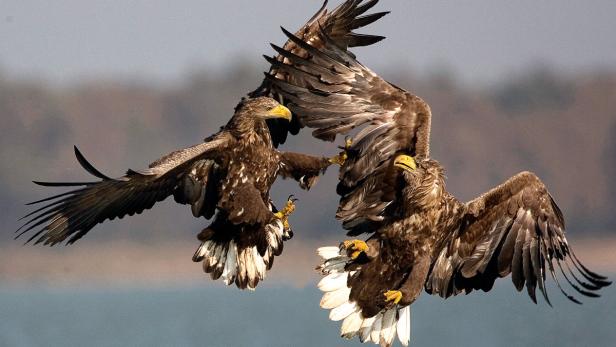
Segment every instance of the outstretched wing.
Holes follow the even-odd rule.
[[[357,128],[361,129],[354,136],[351,147],[347,151],[349,157],[341,169],[338,193],[342,196],[338,214],[345,228],[355,231],[364,229],[365,223],[378,222],[384,218],[384,211],[392,202],[395,196],[390,177],[391,160],[400,152],[421,158],[428,157],[431,113],[428,105],[419,98],[387,82],[358,62],[352,54],[339,45],[325,32],[320,32],[319,41],[323,44],[318,48],[308,45],[300,38],[285,31],[286,36],[304,53],[300,54],[291,51],[279,50],[280,54],[285,56],[285,61],[270,59],[279,73],[289,77],[281,79],[269,74],[274,91],[282,95],[289,102],[288,106],[305,126],[316,128],[312,134],[319,139],[333,141],[338,134],[347,134]]]
[[[17,237],[34,230],[27,242],[34,240],[38,243],[53,245],[67,240],[68,245],[73,243],[84,235],[98,223],[140,213],[173,194],[178,202],[193,204],[193,214],[209,217],[213,214],[212,199],[217,198],[207,193],[208,181],[216,172],[216,164],[211,160],[205,160],[218,150],[227,146],[232,139],[221,133],[207,142],[172,153],[151,164],[148,170],[140,172],[129,170],[125,176],[116,179],[106,176],[93,167],[75,147],[75,155],[85,170],[101,180],[93,182],[61,183],[35,182],[37,184],[50,187],[80,187],[76,189],[28,204],[31,205],[45,204],[21,219],[27,219],[24,225],[19,229]]]
[[[564,234],[565,225],[562,214],[542,182],[533,173],[523,172],[513,177],[503,184],[466,204],[468,211],[463,217],[460,229],[451,238],[444,240],[438,256],[432,265],[431,271],[426,283],[426,290],[430,293],[446,297],[475,289],[490,290],[496,278],[504,277],[511,273],[514,285],[519,292],[526,286],[529,296],[536,302],[535,292],[537,285],[549,304],[545,283],[548,271],[562,292],[572,301],[580,303],[575,297],[566,293],[559,282],[554,265],[556,265],[567,282],[580,294],[592,297],[599,296],[595,291],[610,284],[605,278],[587,269],[574,254]],[[576,276],[574,269],[580,274]]]
[[[327,10],[327,0],[320,9],[301,29],[296,32],[295,36],[305,43],[318,48],[322,47],[324,43],[321,38],[320,31],[325,33],[339,46],[344,48],[370,45],[385,38],[381,36],[357,34],[352,31],[372,23],[387,14],[389,12],[382,12],[364,15],[369,10],[378,3],[378,0],[347,0],[332,11]],[[304,49],[292,40],[288,40],[282,48],[273,44],[271,45],[279,54],[273,58],[266,57],[272,65],[267,75],[274,76],[279,79],[290,80],[295,77],[277,68],[278,62],[289,63],[286,51],[310,60],[311,58]],[[288,133],[297,134],[302,125],[296,116],[290,122],[275,119],[267,120],[273,142],[276,147],[280,144],[285,142]],[[272,90],[270,80],[266,78],[258,89],[249,94],[251,97],[262,96],[270,96],[285,103],[283,96]],[[301,84],[301,80],[294,80],[293,82]]]

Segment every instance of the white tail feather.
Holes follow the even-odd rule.
[[[221,245],[221,253],[217,261],[214,271],[215,272],[220,276],[223,270],[226,263],[226,259],[229,253],[228,249],[229,245]]]
[[[381,346],[391,346],[396,335],[396,309],[391,309],[384,312],[383,317],[380,335],[380,342]]]
[[[334,291],[326,292],[323,296],[320,303],[321,308],[328,309],[332,309],[339,306],[348,301],[351,289],[346,287]]]
[[[349,316],[350,314],[355,312],[358,308],[355,302],[347,302],[331,310],[329,316],[330,320],[335,321],[339,321]]]
[[[260,256],[256,247],[253,247],[253,258],[257,272],[258,276],[260,280],[264,280],[266,275],[266,267],[262,257]]]
[[[207,248],[210,244],[211,243],[210,241],[206,241],[201,244],[196,253],[197,257],[202,258],[207,254]]]
[[[241,249],[243,250],[238,250],[237,261],[237,277],[239,282],[245,282],[245,281],[248,276],[247,271],[248,271],[246,262],[245,251],[247,249]]]
[[[341,255],[339,247],[331,246],[327,247],[322,247],[317,249],[317,253],[323,260],[327,260]]]
[[[410,322],[411,318],[410,314],[411,314],[410,306],[407,306],[398,310],[399,318],[398,316],[397,330],[398,338],[403,346],[408,346],[410,339]]]
[[[328,275],[322,279],[320,281],[317,286],[322,291],[328,292],[337,290],[341,288],[346,288],[347,284],[348,274],[346,273],[334,273]]]
[[[341,336],[347,339],[350,339],[355,336],[358,332],[361,326],[363,321],[363,317],[361,311],[358,306],[356,311],[345,318],[341,326]]]
[[[242,251],[246,273],[246,277],[248,280],[248,289],[254,289],[251,285],[250,283],[256,278],[256,269],[253,258],[252,253],[252,249],[250,248],[244,248]]]
[[[277,249],[278,247],[278,237],[274,228],[270,225],[269,224],[266,228],[267,234],[267,238],[269,246],[268,249]]]
[[[359,335],[360,340],[362,343],[366,342],[370,340],[370,333],[372,329],[372,326],[376,318],[376,316],[372,316],[374,317],[366,318],[364,319],[360,328]]]
[[[220,244],[214,244],[214,247],[212,247],[212,250],[206,258],[204,262],[204,266],[210,267],[214,267],[221,255],[222,249],[222,245]]]
[[[230,241],[229,248],[222,275],[221,277],[226,285],[229,285],[234,282],[237,272],[237,247],[234,241]]]
[[[371,330],[370,337],[373,343],[378,344],[379,344],[380,338],[381,327],[382,325],[383,313],[378,313],[375,320]]]

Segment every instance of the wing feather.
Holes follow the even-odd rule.
[[[278,54],[274,57],[266,57],[271,66],[262,84],[254,91],[249,93],[249,97],[264,96],[270,96],[286,104],[290,101],[285,94],[278,91],[273,90],[270,77],[286,81],[294,78],[294,74],[289,74],[283,65],[291,62],[295,68],[327,75],[322,69],[325,65],[315,57],[311,56],[309,52],[313,48],[318,49],[324,45],[322,33],[326,34],[339,46],[344,48],[371,45],[385,38],[381,36],[358,34],[352,31],[370,24],[378,20],[389,12],[383,12],[364,14],[379,2],[376,0],[365,1],[361,0],[347,0],[331,11],[327,11],[327,0],[323,5],[294,35],[290,34],[286,43],[282,47],[271,45]],[[295,115],[291,122],[276,120],[267,120],[273,142],[276,147],[286,141],[288,133],[297,134],[303,125]],[[292,81],[304,87],[308,86],[305,81],[296,80]],[[313,77],[319,77],[316,73]]]
[[[466,204],[467,212],[461,219],[461,228],[444,243],[432,265],[431,272],[426,283],[426,291],[445,297],[477,289],[489,290],[496,279],[511,274],[513,284],[519,292],[526,286],[529,297],[536,303],[536,288],[538,287],[546,301],[550,303],[545,285],[546,275],[548,271],[563,294],[574,303],[581,303],[578,299],[566,292],[561,285],[554,267],[555,262],[563,279],[579,294],[590,297],[598,297],[597,291],[611,283],[606,278],[588,270],[573,254],[564,234],[564,221],[561,213],[541,181],[533,173],[523,172],[513,177],[503,184]]]
[[[75,146],[75,156],[85,171],[102,180],[93,182],[74,183],[70,182],[64,183],[34,182],[42,186],[65,187],[81,187],[70,191],[30,203],[30,205],[46,203],[23,217],[24,223],[17,231],[16,239],[29,232],[34,231],[26,242],[42,243],[48,245],[53,245],[66,241],[69,245],[78,240],[97,224],[105,221],[141,213],[173,194],[183,203],[195,203],[194,199],[186,199],[185,178],[197,175],[201,177],[209,175],[211,165],[204,174],[200,162],[229,145],[232,139],[220,132],[207,142],[186,149],[174,152],[151,164],[149,169],[142,172],[129,170],[125,176],[113,179],[103,174],[87,161]]]
[[[366,230],[364,221],[383,220],[384,209],[391,204],[395,195],[389,193],[393,187],[384,186],[394,182],[382,178],[388,175],[391,159],[400,152],[420,157],[427,157],[429,153],[430,110],[426,103],[417,97],[385,81],[373,72],[355,60],[354,56],[325,30],[317,32],[319,45],[308,43],[302,37],[283,29],[293,46],[293,50],[274,48],[284,59],[269,58],[275,67],[277,74],[268,74],[272,89],[286,99],[289,107],[299,119],[303,126],[314,128],[313,135],[318,138],[331,141],[339,134],[347,134],[356,129],[360,129],[354,139],[351,147],[347,149],[348,159],[341,168],[339,192],[343,192],[338,215],[345,227],[355,234],[359,229]]]

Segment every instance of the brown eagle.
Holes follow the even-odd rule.
[[[429,156],[429,143],[431,112],[429,106],[419,98],[385,81],[357,61],[353,55],[330,38],[327,32],[320,32],[318,47],[303,43],[301,39],[285,31],[291,40],[302,49],[302,53],[278,52],[288,59],[277,66],[286,78],[271,78],[274,88],[289,101],[288,106],[305,125],[317,128],[314,135],[327,141],[356,129],[352,141],[348,141],[346,152],[348,157],[340,170],[340,182],[337,189],[341,199],[337,215],[350,235],[371,234],[367,240],[347,240],[338,247],[323,247],[317,251],[324,261],[318,268],[325,276],[317,285],[324,293],[320,307],[331,309],[330,320],[342,321],[341,335],[347,339],[357,335],[362,342],[370,341],[389,347],[397,335],[403,346],[410,340],[410,306],[423,291],[446,297],[479,289],[489,291],[497,278],[510,275],[518,292],[525,287],[534,303],[537,286],[549,304],[545,283],[546,277],[551,276],[565,296],[575,302],[580,302],[561,287],[555,266],[576,292],[589,297],[599,297],[596,291],[610,284],[606,278],[587,269],[574,254],[565,236],[563,215],[539,178],[530,172],[522,172],[474,200],[462,203],[446,191],[443,167]]]
[[[278,213],[269,198],[269,190],[277,176],[292,177],[299,180],[303,188],[309,188],[313,180],[330,165],[329,159],[288,152],[280,152],[273,147],[266,120],[274,118],[291,119],[291,112],[272,98],[260,97],[241,102],[232,118],[221,130],[198,145],[174,152],[150,164],[148,169],[141,171],[129,170],[124,177],[111,178],[101,173],[90,164],[75,147],[75,154],[83,168],[101,180],[93,182],[62,183],[34,182],[42,186],[79,187],[75,190],[38,201],[30,204],[48,203],[23,218],[29,218],[18,237],[31,230],[35,230],[28,240],[53,246],[64,241],[71,244],[78,240],[97,224],[104,221],[140,213],[172,195],[179,204],[190,204],[194,217],[214,218],[213,223],[198,235],[202,243],[193,257],[194,261],[204,261],[204,270],[216,279],[222,276],[226,284],[236,283],[239,288],[254,288],[272,265],[274,256],[282,252],[282,241],[291,236],[286,220],[294,208],[291,201]]]
[[[75,153],[80,165],[101,181],[87,182],[34,182],[40,185],[55,187],[79,187],[74,190],[34,202],[29,205],[45,204],[24,217],[27,221],[18,231],[20,236],[29,232],[33,232],[27,241],[52,245],[64,242],[72,244],[83,236],[98,223],[140,213],[172,195],[178,203],[189,204],[195,217],[213,218],[213,222],[197,236],[202,243],[192,258],[196,262],[203,262],[204,271],[214,279],[222,278],[227,285],[234,283],[240,288],[253,289],[271,267],[275,256],[282,254],[283,241],[292,236],[286,217],[295,209],[291,198],[282,210],[277,211],[269,197],[269,190],[277,176],[290,177],[298,180],[302,188],[309,189],[315,182],[317,177],[333,162],[340,162],[340,158],[317,157],[296,153],[278,151],[275,147],[284,142],[288,133],[296,134],[301,124],[283,104],[287,101],[272,89],[267,78],[259,88],[239,103],[232,118],[221,130],[200,144],[174,152],[154,162],[144,171],[129,170],[124,177],[111,178],[96,170],[75,147]],[[329,13],[324,6],[295,34],[307,43],[317,38],[320,31],[326,32],[342,47],[368,45],[379,40],[383,37],[355,35],[352,30],[377,20],[379,16],[361,16],[375,1],[363,4],[359,1],[349,1]],[[297,47],[295,42],[289,40],[283,47],[292,52]],[[284,61],[284,56],[277,56],[274,61]],[[274,66],[271,73],[277,74]]]

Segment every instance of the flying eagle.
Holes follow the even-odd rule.
[[[202,243],[192,260],[204,262],[204,270],[216,279],[222,276],[226,284],[236,283],[239,288],[254,288],[272,264],[274,256],[280,254],[283,239],[290,237],[286,219],[294,207],[290,200],[282,211],[276,211],[269,197],[269,190],[277,176],[297,178],[304,188],[309,188],[312,180],[330,165],[329,159],[290,152],[280,152],[273,147],[266,120],[276,118],[291,119],[291,112],[271,98],[260,97],[240,102],[231,120],[217,133],[200,144],[167,155],[149,165],[148,169],[141,171],[129,170],[125,176],[111,179],[94,168],[75,147],[76,157],[85,170],[102,181],[67,183],[34,182],[43,186],[78,187],[78,189],[38,201],[30,204],[48,203],[24,217],[29,219],[18,236],[35,229],[28,240],[52,246],[65,241],[70,245],[83,236],[98,223],[140,213],[172,195],[179,204],[190,204],[194,217],[214,218],[213,223],[198,235]]]
[[[350,235],[371,234],[367,240],[346,240],[338,247],[323,247],[317,251],[324,261],[318,268],[325,276],[317,285],[324,293],[320,307],[331,309],[330,320],[343,321],[340,334],[347,339],[358,335],[362,342],[370,341],[389,347],[397,335],[403,346],[410,340],[410,306],[423,290],[443,298],[479,289],[489,291],[497,278],[510,275],[518,292],[525,287],[534,303],[537,286],[549,304],[544,281],[550,275],[567,298],[579,304],[577,299],[566,292],[559,282],[558,270],[575,291],[590,298],[599,296],[596,291],[610,284],[606,278],[587,269],[574,254],[564,234],[565,225],[563,215],[540,179],[531,172],[519,173],[494,189],[467,203],[460,202],[445,190],[444,168],[429,156],[429,143],[431,112],[429,106],[418,97],[385,81],[357,61],[353,55],[330,38],[327,32],[320,32],[319,47],[303,43],[301,39],[286,31],[288,38],[303,50],[302,54],[279,52],[288,59],[277,67],[287,78],[271,78],[274,88],[289,101],[288,106],[305,125],[316,128],[313,135],[325,140],[334,140],[337,134],[347,134],[353,129],[357,129],[346,150],[347,159],[340,170],[340,180],[337,190],[341,197],[337,215]]]
[[[234,283],[240,288],[254,289],[273,264],[274,257],[281,254],[284,241],[292,236],[287,220],[288,215],[295,209],[292,199],[278,212],[269,197],[269,191],[277,176],[295,178],[305,190],[310,188],[329,165],[343,159],[318,157],[277,150],[278,145],[285,142],[288,133],[296,134],[301,126],[299,122],[284,105],[285,99],[271,89],[269,80],[265,79],[261,86],[238,104],[232,117],[220,131],[199,144],[167,155],[149,165],[148,169],[142,171],[130,170],[121,178],[111,178],[101,173],[75,148],[75,155],[84,169],[101,180],[92,182],[34,182],[42,186],[61,187],[78,187],[71,191],[34,202],[29,205],[45,204],[24,217],[27,222],[17,231],[19,236],[32,231],[28,241],[52,246],[64,242],[72,244],[83,236],[98,223],[140,213],[172,195],[178,203],[191,205],[193,216],[214,220],[197,236],[202,243],[193,256],[195,262],[203,262],[204,271],[214,279],[222,278],[227,285]],[[376,2],[348,1],[331,12],[326,11],[325,5],[295,34],[307,43],[317,38],[320,31],[325,31],[342,47],[369,45],[383,37],[357,35],[351,31],[380,18],[376,16],[360,16]],[[285,52],[295,50],[296,42],[288,41],[284,46]],[[284,79],[272,66],[271,74]],[[284,56],[277,56],[274,61],[284,61]]]

